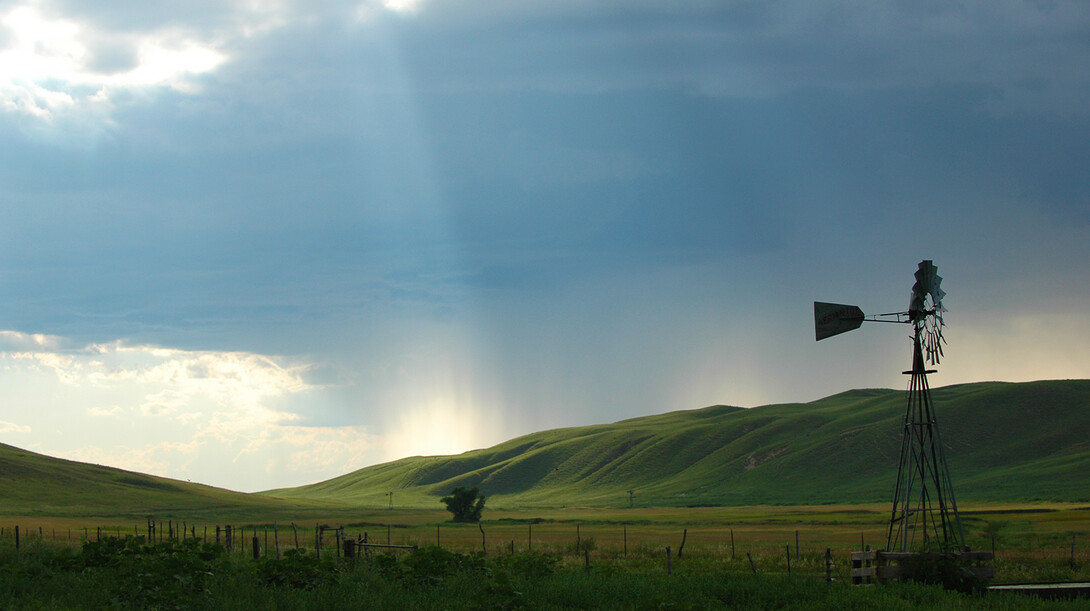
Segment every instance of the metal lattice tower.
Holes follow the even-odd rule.
[[[916,323],[913,338],[913,367],[904,373],[911,376],[904,419],[899,467],[894,492],[886,546],[887,551],[912,551],[918,548],[931,548],[937,544],[940,548],[964,550],[964,537],[943,446],[937,425],[927,375],[936,371],[926,369],[921,344],[921,325]]]

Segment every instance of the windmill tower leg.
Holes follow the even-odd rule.
[[[934,371],[925,369],[920,340],[920,327],[917,323],[914,335],[913,368],[905,373],[911,375],[906,412],[903,424],[901,452],[886,545],[887,551],[913,551],[913,547],[929,547],[932,539],[936,539],[939,546],[945,549],[964,549],[964,541],[959,516],[934,412],[927,376]]]

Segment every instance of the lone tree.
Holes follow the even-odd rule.
[[[485,502],[485,497],[479,495],[479,489],[475,487],[471,488],[457,487],[447,496],[440,499],[446,506],[448,511],[452,513],[454,522],[479,522]]]

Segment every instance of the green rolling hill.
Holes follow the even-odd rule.
[[[634,490],[637,505],[803,504],[888,502],[898,460],[906,394],[893,390],[854,390],[808,403],[743,408],[718,406],[631,419],[611,424],[551,430],[523,436],[498,445],[453,456],[412,457],[370,467],[312,485],[266,492],[280,498],[340,501],[373,506],[384,505],[391,490],[399,506],[432,506],[455,486],[479,486],[492,507],[581,505],[586,506],[628,506],[628,490]],[[958,501],[1089,501],[1090,493],[1090,379],[1023,383],[976,383],[933,389],[933,398]]]
[[[0,516],[27,516],[140,518],[154,514],[212,521],[229,516],[261,516],[265,521],[354,512],[362,506],[385,507],[392,491],[396,507],[438,508],[438,498],[457,486],[478,486],[489,498],[489,507],[627,506],[632,489],[637,506],[653,506],[856,503],[888,502],[895,473],[905,401],[902,390],[854,390],[808,403],[743,408],[718,406],[631,419],[611,424],[551,430],[523,436],[498,445],[453,456],[412,457],[369,467],[313,485],[249,494],[55,458],[0,444]],[[1090,491],[1090,379],[1023,383],[975,383],[932,390],[958,502],[1063,501],[1088,502]]]
[[[83,518],[98,517],[142,519],[153,516],[169,516],[208,520],[239,515],[295,516],[318,512],[333,505],[329,502],[301,500],[286,501],[187,482],[46,456],[0,443],[0,516],[30,516]]]

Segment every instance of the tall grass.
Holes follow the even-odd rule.
[[[840,579],[829,584],[814,576],[813,559],[803,558],[791,575],[773,571],[777,559],[759,554],[754,557],[757,574],[751,572],[747,562],[697,553],[675,562],[668,575],[657,549],[631,550],[628,558],[598,549],[589,570],[578,556],[520,552],[503,554],[458,553],[431,546],[412,554],[378,554],[351,561],[326,554],[320,560],[311,552],[294,550],[281,558],[253,560],[196,539],[149,544],[139,537],[109,538],[77,546],[38,542],[17,551],[9,548],[0,551],[0,607],[32,609],[169,608],[196,609],[314,609],[347,608],[484,609],[696,609],[725,608],[772,609],[988,609],[1085,608],[1085,602],[1046,603],[1012,594],[964,595],[921,584],[905,583],[859,589]]]

